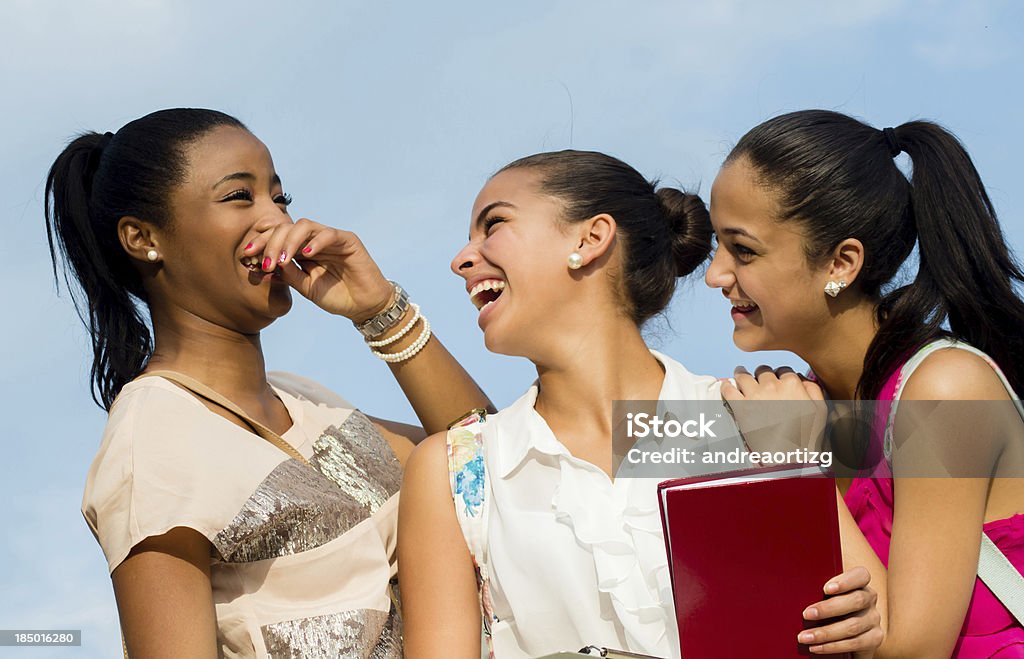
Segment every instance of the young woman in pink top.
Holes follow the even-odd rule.
[[[878,400],[868,453],[879,458],[873,474],[842,483],[845,499],[859,526],[887,569],[887,578],[872,581],[887,590],[887,633],[877,657],[1024,657],[1024,627],[977,577],[983,532],[1019,573],[1024,570],[1024,479],[999,477],[1024,475],[1024,411],[1015,392],[1024,392],[1024,304],[1014,286],[1024,279],[1004,240],[990,199],[970,158],[954,136],[936,124],[919,120],[881,131],[835,111],[801,111],[774,118],[747,132],[728,156],[711,192],[711,219],[719,245],[705,279],[731,301],[735,344],[745,351],[790,350],[806,360],[828,396],[836,400]],[[753,375],[738,371],[736,387],[725,386],[722,394],[731,399],[800,397],[805,392],[793,370],[760,367]],[[917,244],[916,277],[901,289],[892,286]],[[922,477],[939,473],[921,464],[922,455],[943,465],[953,478]],[[908,155],[914,172],[908,179],[894,161],[901,152]],[[896,407],[899,401],[959,401],[944,407],[930,403]],[[969,400],[981,414],[950,414],[964,405]]]

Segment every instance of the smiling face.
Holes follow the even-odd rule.
[[[292,222],[286,209],[290,199],[285,195],[267,147],[248,131],[241,128],[222,126],[212,130],[186,148],[187,173],[184,182],[172,190],[169,200],[172,221],[158,234],[161,267],[151,291],[150,302],[179,308],[216,325],[247,334],[255,333],[291,308],[290,288],[276,276],[260,272],[257,264],[250,264],[243,256],[244,248],[258,233],[281,223]]]
[[[533,357],[537,354],[537,344],[564,320],[563,310],[576,284],[566,264],[568,255],[577,247],[577,241],[560,221],[562,205],[558,199],[539,192],[540,173],[527,168],[516,168],[499,172],[482,189],[473,206],[468,244],[456,255],[451,264],[452,270],[466,281],[466,289],[479,312],[478,323],[484,332],[487,349],[497,353]]]
[[[804,237],[799,222],[777,222],[778,206],[774,192],[760,184],[747,160],[741,158],[725,164],[714,182],[711,193],[710,214],[718,245],[705,277],[708,286],[720,288],[731,303],[735,345],[744,351],[787,350],[801,354],[802,348],[819,336],[831,317],[823,289],[830,276],[828,264],[816,267],[809,263],[804,248]]]

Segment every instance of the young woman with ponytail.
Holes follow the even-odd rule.
[[[915,121],[881,131],[835,111],[803,111],[776,117],[750,130],[733,149],[713,185],[710,216],[719,245],[705,279],[731,300],[735,344],[745,351],[789,350],[806,361],[831,399],[877,401],[867,454],[880,460],[871,473],[844,483],[845,499],[861,530],[888,570],[877,586],[887,589],[887,635],[876,657],[1024,657],[1024,627],[979,579],[979,554],[990,541],[1007,558],[1010,579],[1023,584],[1024,560],[1024,412],[1016,393],[1024,390],[1024,306],[1018,288],[1024,278],[1003,237],[991,202],[968,154],[953,135],[933,122]],[[726,399],[774,399],[799,390],[797,374],[760,367],[754,375],[738,373],[737,386],[723,388]],[[916,246],[918,266],[910,284],[894,287]],[[908,179],[893,159],[906,152],[913,170]]]
[[[73,140],[52,165],[46,184],[47,229],[56,272],[60,258],[92,341],[94,397],[110,416],[86,484],[82,510],[108,560],[128,654],[136,657],[401,656],[401,622],[389,592],[395,572],[395,535],[402,464],[424,429],[367,417],[324,387],[295,375],[266,373],[259,332],[290,309],[292,288],[329,312],[351,319],[393,372],[429,434],[469,408],[489,405],[484,395],[435,338],[418,308],[382,275],[355,235],[307,220],[291,221],[286,195],[267,148],[235,118],[212,110],[175,109],[156,112],[131,122],[113,134],[86,133]]]
[[[613,477],[610,403],[615,400],[720,400],[718,379],[690,374],[679,362],[646,347],[639,328],[668,305],[679,277],[689,275],[706,261],[711,246],[707,210],[699,197],[671,188],[657,188],[626,163],[596,152],[563,151],[532,155],[505,166],[486,183],[472,207],[469,242],[452,260],[452,271],[464,279],[489,351],[526,357],[537,367],[538,379],[516,403],[485,419],[476,417],[427,439],[410,457],[400,515],[399,554],[403,572],[406,654],[409,658],[477,659],[482,638],[496,659],[535,657],[592,644],[669,658],[679,653],[667,560],[654,479]],[[811,606],[822,611],[815,624],[821,653],[872,650],[882,637],[866,570],[857,567],[832,580],[834,597]]]

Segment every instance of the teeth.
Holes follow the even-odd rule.
[[[244,266],[251,267],[258,266],[260,263],[260,258],[257,256],[252,256],[250,257],[242,257],[241,262]]]
[[[739,309],[746,310],[753,309],[757,307],[757,305],[753,303],[747,302],[734,302],[733,305],[734,307]]]
[[[471,298],[485,290],[502,291],[505,287],[505,282],[500,280],[486,280],[479,283],[471,289],[469,295]]]

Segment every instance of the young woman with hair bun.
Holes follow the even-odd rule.
[[[329,312],[352,319],[378,356],[386,360],[428,433],[438,431],[467,408],[489,405],[486,398],[432,334],[428,323],[400,289],[386,280],[354,234],[288,215],[289,202],[267,147],[235,118],[212,110],[171,108],[134,120],[114,133],[80,135],[65,148],[51,168],[46,184],[47,229],[56,272],[60,259],[92,341],[94,397],[110,416],[88,477],[81,509],[107,557],[128,655],[135,657],[402,657],[401,618],[393,602],[398,493],[404,461],[424,429],[366,416],[324,386],[296,375],[267,373],[259,332],[290,310],[293,289]],[[344,360],[323,345],[322,359],[335,359],[343,379]]]
[[[598,152],[563,151],[530,156],[509,164],[488,180],[473,205],[469,241],[452,262],[453,272],[464,279],[489,351],[530,359],[539,377],[522,398],[496,414],[429,438],[410,457],[400,515],[399,554],[403,570],[407,657],[479,658],[482,637],[497,659],[534,657],[591,644],[666,657],[678,654],[669,574],[654,479],[614,478],[610,405],[613,400],[719,400],[719,380],[691,374],[678,362],[646,347],[640,326],[667,307],[678,280],[704,264],[712,245],[707,210],[699,197],[652,184],[626,163]],[[833,641],[841,651],[872,649],[881,638],[866,569],[844,572],[834,597],[818,606],[831,615],[850,615],[847,622],[819,627],[823,645]]]
[[[1024,639],[1019,602],[1016,613],[990,589],[992,562],[1002,562],[1003,583],[1024,589],[1024,410],[1016,392],[1024,391],[1024,308],[1019,289],[1024,277],[1004,238],[992,203],[969,155],[954,135],[934,122],[916,121],[880,130],[840,113],[809,109],[772,118],[745,134],[726,159],[711,192],[711,219],[719,245],[705,278],[731,301],[735,344],[745,351],[788,350],[805,360],[831,399],[876,401],[868,454],[878,462],[844,485],[846,504],[888,572],[874,582],[887,593],[886,637],[876,657],[1024,657]],[[724,387],[726,399],[774,399],[801,395],[797,374],[760,367],[755,375],[737,374],[737,387]],[[913,170],[907,177],[894,159],[905,152]]]

